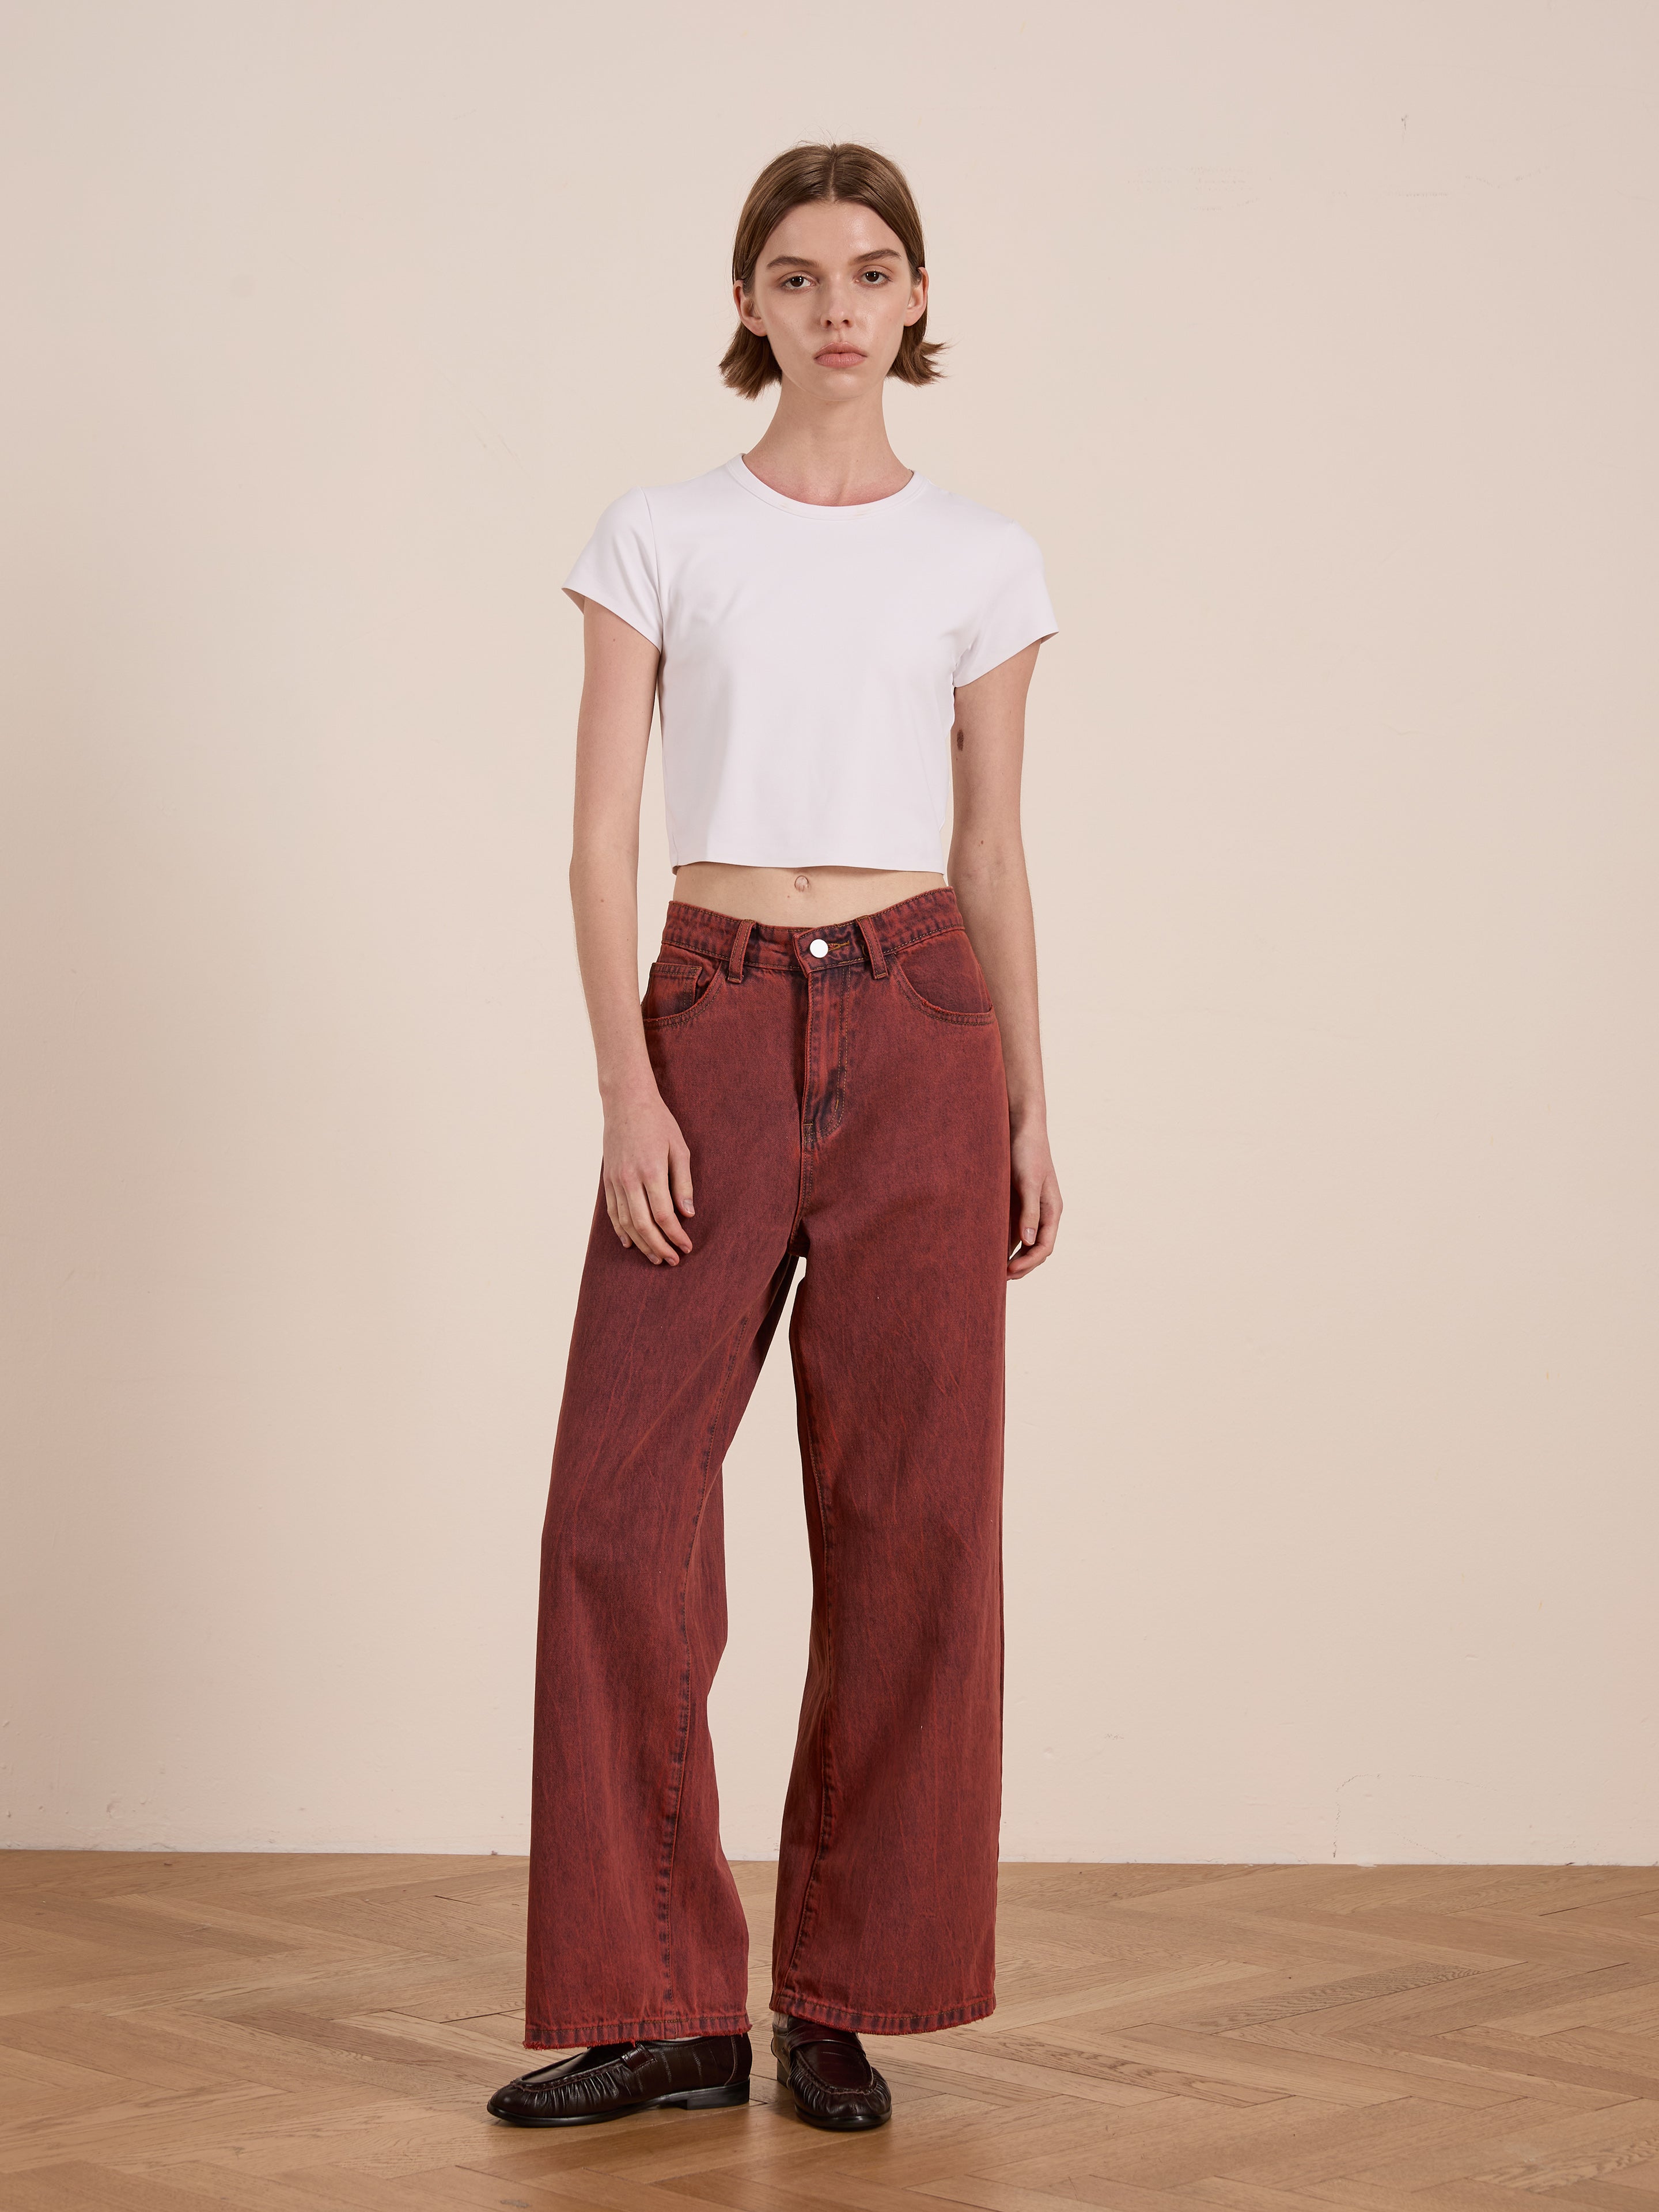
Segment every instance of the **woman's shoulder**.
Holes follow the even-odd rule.
[[[933,498],[923,505],[930,511],[933,526],[955,545],[994,568],[1017,568],[1042,562],[1039,542],[1025,526],[1009,515],[962,494],[932,484]]]
[[[647,518],[672,520],[699,514],[714,503],[726,501],[735,489],[728,461],[690,477],[665,482],[635,484],[614,498],[604,510],[602,519],[614,517],[621,520]]]

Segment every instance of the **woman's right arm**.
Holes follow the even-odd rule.
[[[658,670],[659,651],[640,631],[590,597],[584,600],[585,676],[578,721],[574,834],[569,876],[578,957],[594,1043],[604,1118],[604,1189],[611,1222],[623,1244],[638,1249],[654,1264],[675,1264],[692,1243],[676,1212],[693,1213],[690,1152],[680,1129],[659,1096],[644,1038],[638,982],[638,842],[641,792]]]

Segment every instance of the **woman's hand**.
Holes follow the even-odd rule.
[[[1011,1131],[1011,1169],[1010,1245],[1014,1249],[1006,1270],[1011,1280],[1030,1273],[1052,1253],[1056,1237],[1062,1205],[1045,1127],[1030,1126]]]
[[[605,1109],[603,1178],[607,1212],[623,1246],[637,1248],[655,1265],[679,1265],[679,1251],[690,1252],[692,1244],[675,1211],[694,1214],[690,1149],[678,1123],[653,1085],[647,1091],[635,1092]]]

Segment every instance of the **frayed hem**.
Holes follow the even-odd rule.
[[[628,2039],[644,2040],[697,2034],[741,2034],[751,2032],[751,2023],[746,2011],[690,2016],[655,2015],[629,2019],[582,2022],[527,2023],[521,2047],[531,2051],[573,2049]]]
[[[895,2035],[927,2033],[990,2016],[995,2007],[994,1992],[927,2013],[884,2013],[834,2005],[801,1992],[774,1991],[769,2001],[775,2013],[788,2014],[855,2033]]]

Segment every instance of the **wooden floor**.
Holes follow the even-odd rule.
[[[823,2133],[794,2118],[766,2047],[771,1865],[738,1866],[753,1937],[754,2094],[747,2108],[652,2113],[575,2130],[519,2131],[490,2120],[483,2100],[502,2080],[544,2060],[520,2047],[525,1862],[520,1858],[0,1853],[0,2205],[5,2212],[202,2212],[215,2204],[263,2212],[592,2206],[615,2212],[776,2212],[1121,2208],[1522,2212],[1542,2203],[1611,2212],[1659,2212],[1659,1869],[1007,1865],[1002,1869],[997,2013],[935,2036],[864,2039],[893,2087],[894,2120],[867,2137]]]

